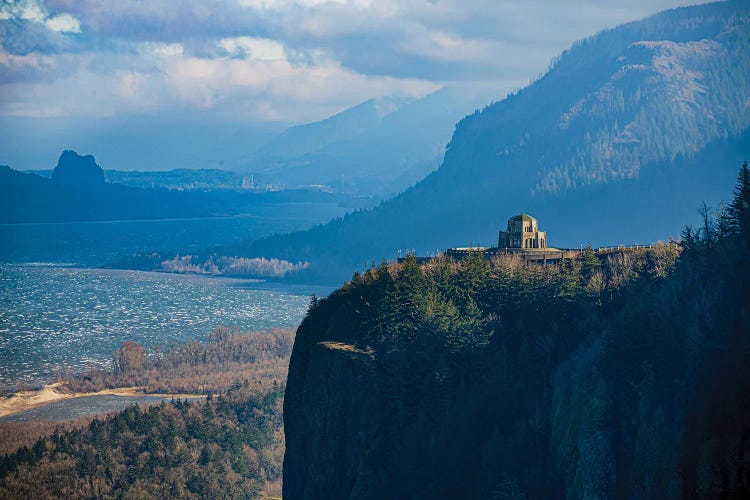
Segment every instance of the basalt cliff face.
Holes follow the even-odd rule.
[[[602,255],[589,251],[558,266],[527,266],[507,257],[490,262],[471,257],[458,265],[439,258],[421,267],[412,258],[402,264],[371,269],[325,299],[314,300],[295,340],[284,404],[285,433],[284,498],[304,499],[387,498],[657,498],[743,496],[750,483],[750,400],[744,388],[750,385],[750,320],[747,237],[707,240],[689,235],[683,248],[667,244],[648,250]]]
[[[362,370],[363,363],[367,364],[367,355],[343,345],[324,345],[313,342],[308,349],[298,349],[293,370],[298,381],[309,376],[320,382],[296,388],[286,393],[285,410],[288,414],[287,421],[303,439],[288,439],[284,466],[291,480],[283,496],[291,498],[366,498],[373,482],[369,478],[377,458],[369,456],[373,443],[382,438],[375,417],[379,413],[378,400],[371,397],[376,391],[376,381],[367,370]]]

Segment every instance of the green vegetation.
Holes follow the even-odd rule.
[[[113,354],[113,369],[92,371],[65,381],[65,389],[84,392],[109,388],[139,386],[149,392],[168,393],[208,393],[208,401],[163,403],[144,409],[134,406],[122,412],[102,418],[83,418],[66,423],[36,422],[1,425],[0,433],[0,498],[58,497],[137,498],[179,497],[186,498],[255,498],[279,493],[284,442],[282,423],[282,403],[288,363],[295,331],[276,329],[271,332],[242,333],[218,327],[210,334],[206,343],[190,342],[162,352],[149,353],[139,343],[127,342]]]
[[[60,432],[84,427],[89,424],[94,417],[82,417],[62,422],[58,422],[46,420],[35,420],[27,422],[5,422],[0,425],[0,457],[14,453],[20,448],[25,446],[30,449],[39,439],[52,435],[55,431]]]
[[[0,497],[5,498],[168,498],[258,498],[267,486],[269,492],[278,490],[282,449],[278,444],[282,426],[280,408],[284,385],[275,385],[267,391],[259,393],[256,388],[243,384],[216,398],[200,403],[181,402],[165,403],[142,410],[137,405],[106,419],[94,419],[85,429],[60,432],[39,440],[31,449],[24,447],[0,460]]]
[[[682,245],[664,244],[652,250],[598,255],[589,251],[556,267],[526,266],[510,257],[486,262],[479,256],[455,264],[439,258],[421,267],[411,258],[401,265],[372,268],[327,298],[315,301],[297,334],[285,403],[286,455],[284,497],[421,498],[741,497],[748,494],[750,439],[750,265],[750,174],[744,165],[729,209],[706,215],[701,229],[686,228]]]

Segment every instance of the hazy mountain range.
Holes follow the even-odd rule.
[[[48,178],[31,173],[20,172],[7,166],[0,166],[0,223],[92,221],[128,220],[154,220],[176,218],[213,217],[255,213],[263,206],[268,207],[297,203],[321,203],[353,208],[362,205],[366,200],[318,190],[290,190],[270,192],[230,189],[197,189],[185,191],[161,188],[140,188],[105,182],[104,172],[92,155],[82,156],[71,150],[66,150],[61,154],[56,167]]]
[[[289,129],[268,143],[251,157],[249,170],[256,172],[258,181],[291,186],[310,184],[322,184],[346,191],[369,195],[394,195],[420,180],[440,165],[448,141],[457,121],[474,110],[502,97],[502,90],[465,87],[447,87],[417,100],[390,98],[373,99],[322,121]]]
[[[109,181],[134,187],[199,188],[240,189],[249,184],[272,186],[276,189],[291,189],[313,185],[359,195],[389,196],[397,194],[424,177],[439,166],[456,122],[475,109],[503,96],[504,90],[462,86],[444,88],[419,99],[403,97],[383,97],[369,100],[323,120],[276,131],[251,124],[204,123],[196,117],[188,117],[181,123],[168,123],[158,119],[142,121],[97,119],[79,130],[70,130],[54,119],[41,124],[32,119],[19,119],[18,128],[8,133],[4,159],[17,168],[49,177],[51,171],[43,167],[63,149],[71,148],[92,153],[109,168],[106,175]],[[45,136],[45,145],[40,148],[33,140]]]
[[[683,225],[698,219],[694,209],[702,199],[715,207],[727,190],[742,159],[750,152],[750,4],[734,1],[671,10],[603,32],[575,44],[558,58],[545,75],[523,90],[460,120],[439,169],[408,191],[370,211],[362,211],[308,231],[251,243],[242,248],[242,253],[308,260],[324,274],[340,269],[339,278],[370,261],[394,257],[399,249],[414,249],[419,253],[474,243],[491,244],[508,218],[521,211],[534,214],[548,233],[550,245],[568,247],[591,244],[644,243],[678,236]]]

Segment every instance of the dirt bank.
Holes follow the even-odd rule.
[[[158,394],[146,393],[139,387],[133,387],[110,389],[94,392],[70,392],[65,390],[61,382],[44,385],[41,390],[29,391],[20,391],[4,398],[0,398],[0,417],[10,415],[58,401],[74,398],[105,395],[124,396],[151,396],[167,398],[203,398],[207,396],[196,394]]]

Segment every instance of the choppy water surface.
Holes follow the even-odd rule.
[[[236,326],[246,331],[297,326],[304,316],[311,292],[322,293],[307,287],[275,287],[252,281],[120,270],[71,268],[28,264],[0,264],[0,387],[14,387],[18,380],[36,383],[62,371],[80,371],[88,367],[108,364],[112,353],[126,340],[138,341],[149,347],[166,347],[172,343],[196,339],[204,340],[212,329],[218,326]]]

